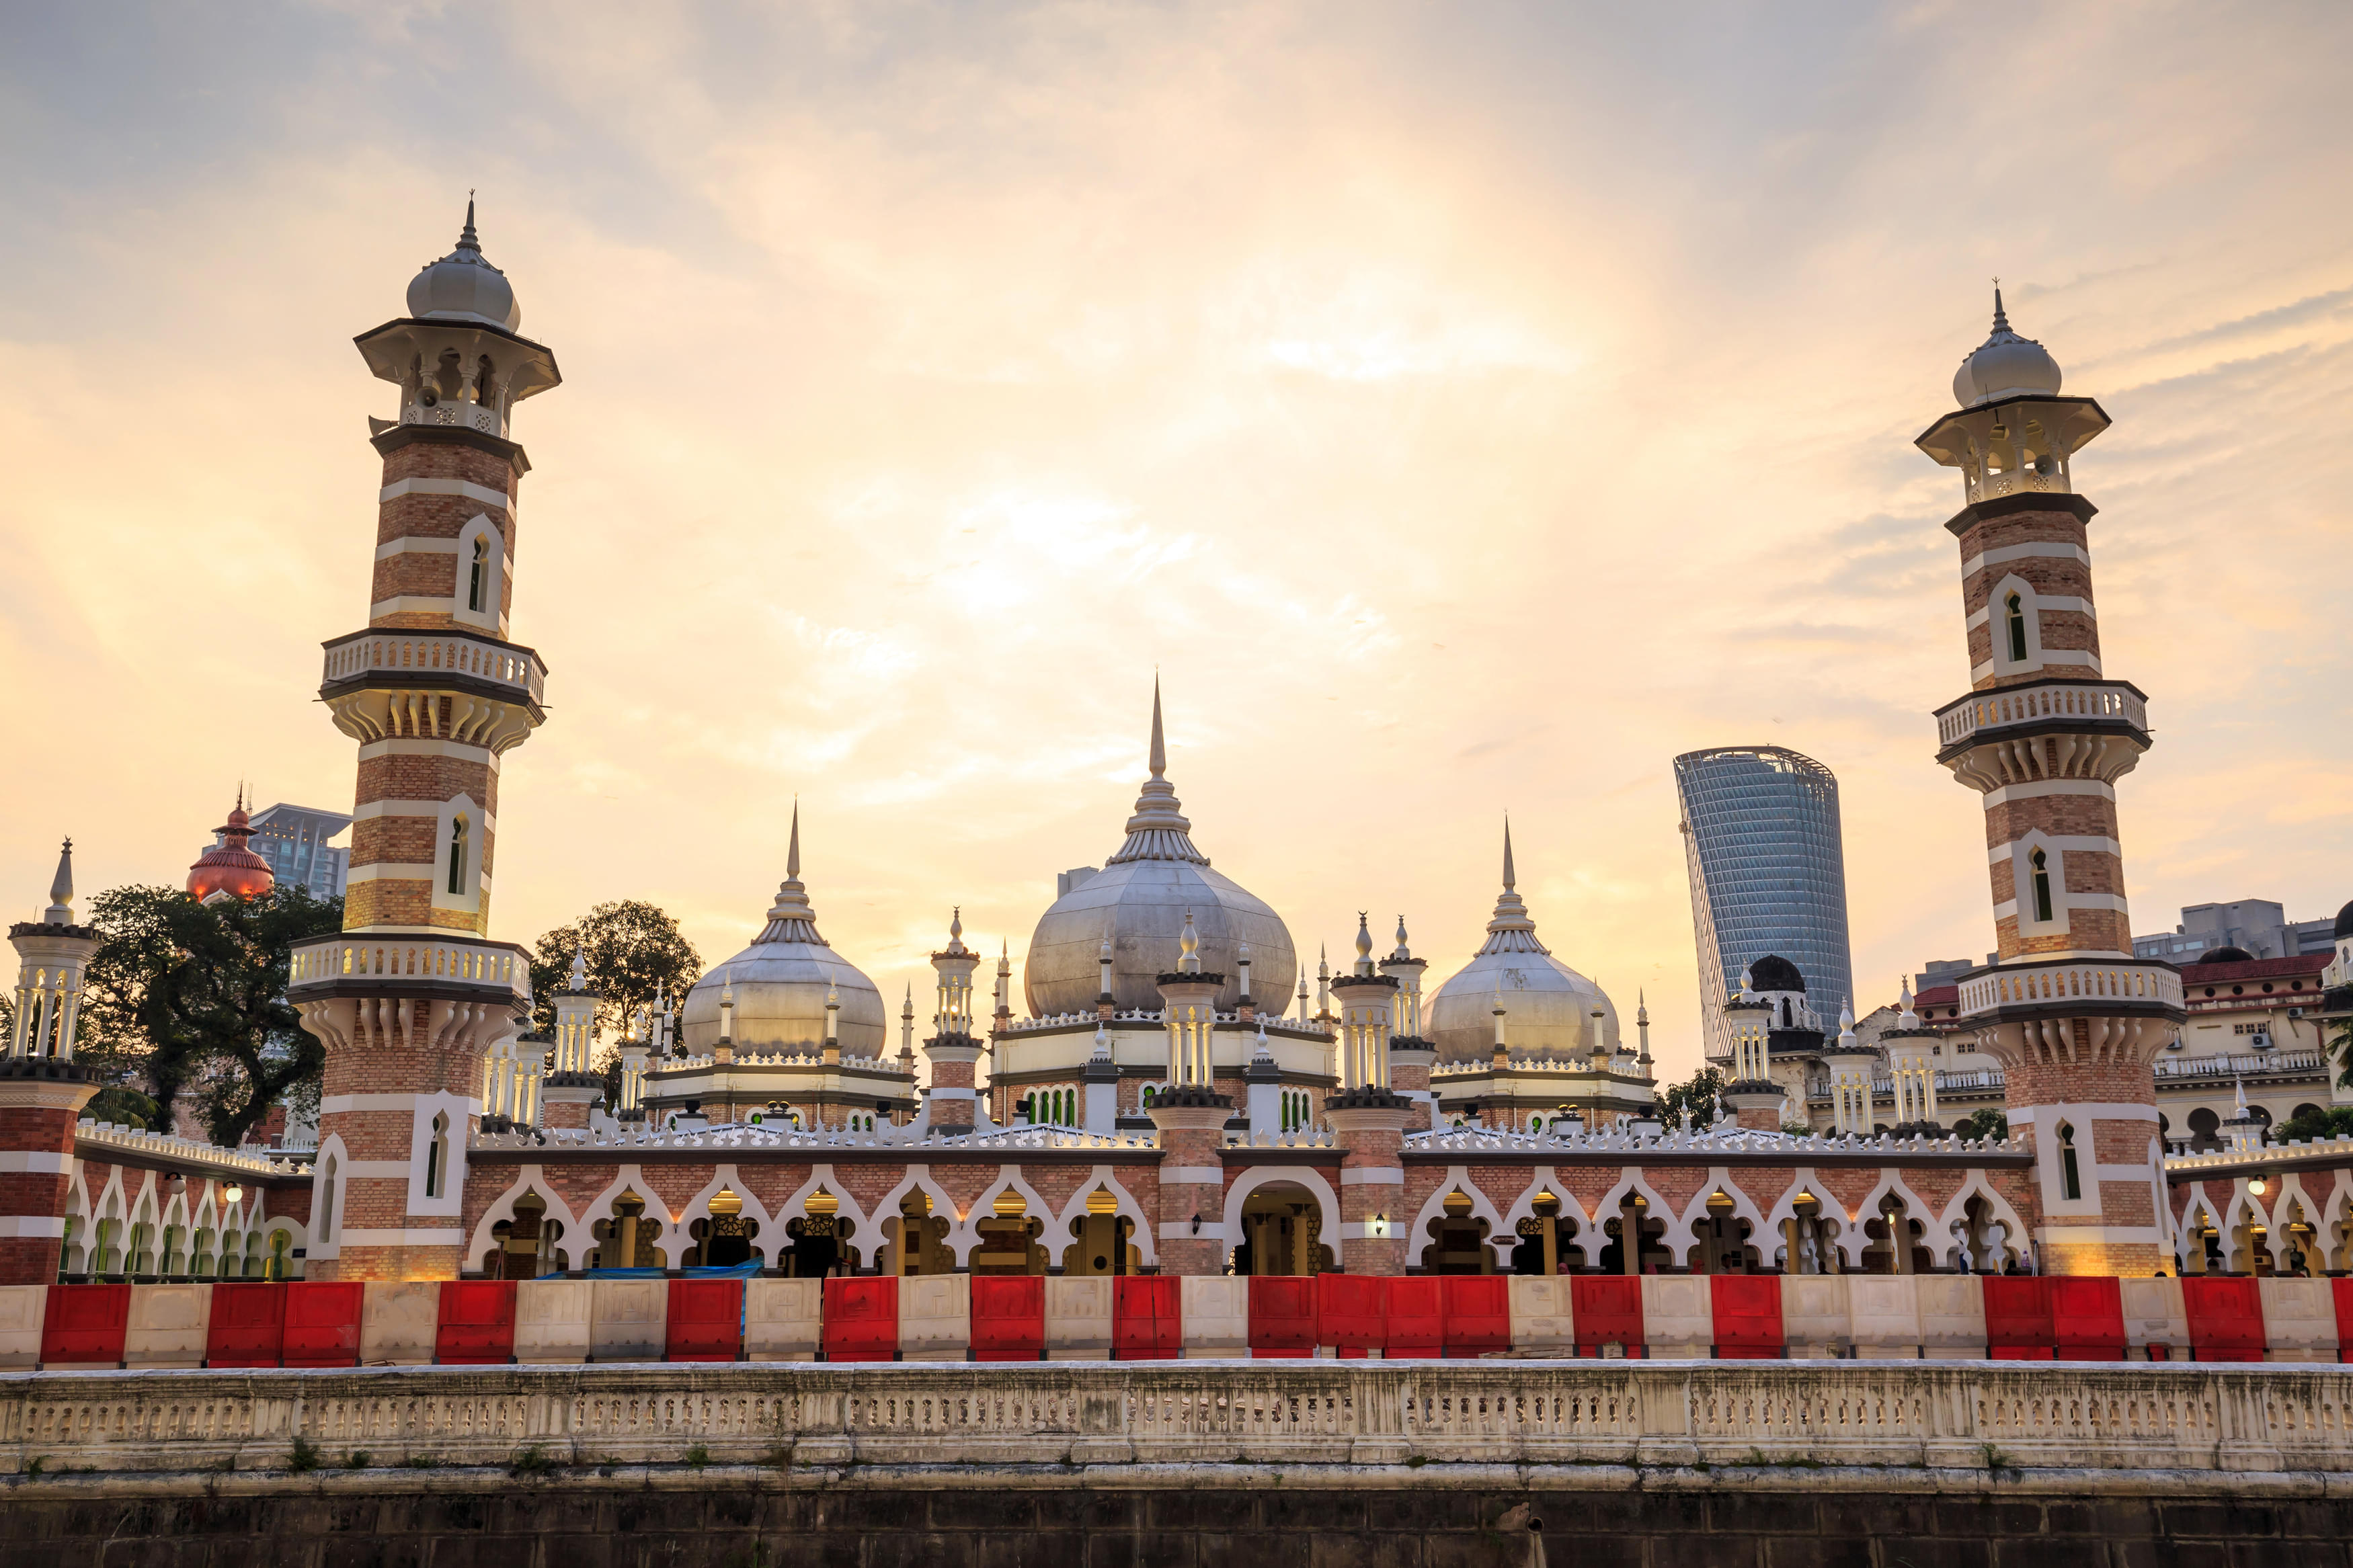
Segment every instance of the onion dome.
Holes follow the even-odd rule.
[[[1157,975],[1178,971],[1187,912],[1191,912],[1200,969],[1226,976],[1214,1005],[1229,1010],[1240,1001],[1240,952],[1247,946],[1255,995],[1287,996],[1297,967],[1296,952],[1285,924],[1270,906],[1214,868],[1190,838],[1190,826],[1166,775],[1166,753],[1159,692],[1155,680],[1149,752],[1149,777],[1141,789],[1123,845],[1101,870],[1070,889],[1043,913],[1033,933],[1025,963],[1025,999],[1032,1016],[1092,1010],[1103,988],[1101,956],[1106,942],[1112,951],[1111,994],[1117,1008],[1158,1010]]]
[[[733,1006],[729,1030],[737,1057],[772,1050],[815,1055],[822,1050],[830,1026],[845,1056],[880,1058],[886,1043],[887,1015],[878,989],[868,976],[832,950],[819,932],[800,872],[797,813],[795,805],[786,874],[761,931],[749,946],[698,982],[688,993],[680,1010],[686,1052],[706,1054],[721,1037],[722,991],[731,992]],[[839,1005],[839,1023],[828,1018],[829,1003]]]
[[[1966,408],[2017,395],[2057,395],[2062,386],[2061,372],[2053,358],[2039,342],[2018,336],[2010,327],[1997,284],[1992,331],[1986,342],[1965,357],[1953,381],[1956,402]]]
[[[2192,966],[2197,965],[2255,962],[2255,956],[2249,952],[2235,945],[2225,945],[2210,949],[2197,955],[2191,962]]]
[[[1496,1043],[1494,1014],[1499,1005],[1504,1015],[1504,1042],[1511,1052],[1562,1059],[1618,1052],[1620,1024],[1611,1001],[1595,983],[1557,960],[1536,937],[1535,922],[1514,889],[1515,872],[1509,830],[1505,828],[1502,890],[1487,929],[1487,939],[1470,963],[1439,987],[1429,1006],[1427,1028],[1441,1062],[1491,1060]]]
[[[2333,940],[2342,941],[2353,937],[2353,901],[2349,901],[2338,910],[2334,922]]]
[[[252,834],[241,788],[237,802],[225,824],[215,830],[222,841],[191,866],[186,884],[188,893],[204,903],[223,898],[257,899],[268,896],[274,889],[274,875],[268,861],[247,847]]]
[[[1754,992],[1804,992],[1807,984],[1801,973],[1793,963],[1778,955],[1768,954],[1752,963],[1747,970],[1748,988]]]
[[[506,276],[483,258],[474,225],[474,204],[470,195],[465,226],[452,253],[426,266],[408,285],[406,300],[410,317],[426,320],[472,321],[515,332],[520,325],[520,309]]]

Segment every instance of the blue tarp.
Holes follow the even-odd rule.
[[[680,1277],[691,1279],[752,1279],[763,1274],[765,1266],[755,1260],[734,1266],[690,1268],[676,1271]],[[587,1279],[661,1279],[670,1277],[671,1271],[652,1268],[614,1268],[581,1270],[580,1277]]]

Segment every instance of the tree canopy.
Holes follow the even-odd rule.
[[[89,920],[100,937],[88,966],[77,1056],[121,1088],[132,1078],[142,1079],[153,1107],[151,1126],[168,1130],[177,1103],[185,1096],[213,1141],[231,1148],[240,1144],[280,1099],[315,1100],[325,1054],[322,1043],[304,1031],[286,995],[293,944],[342,928],[342,900],[317,900],[302,888],[283,885],[264,898],[202,903],[177,889],[132,885],[102,892],[90,901]],[[138,1095],[114,1095],[109,1102],[125,1112],[138,1109]]]
[[[1694,1128],[1705,1128],[1717,1117],[1719,1098],[1725,1081],[1720,1068],[1704,1065],[1689,1080],[1668,1087],[1659,1097],[1660,1120],[1670,1124],[1679,1123],[1687,1110]]]
[[[1974,1111],[1958,1125],[1960,1136],[1971,1139],[2002,1141],[2009,1137],[2009,1126],[2005,1110],[2000,1108],[1987,1107]]]
[[[585,950],[589,986],[599,994],[596,1022],[609,1037],[628,1025],[638,1008],[666,994],[675,1004],[702,974],[702,961],[673,919],[657,906],[638,900],[600,902],[584,917],[543,933],[533,948],[531,969],[536,1028],[554,1028],[556,994],[566,987],[575,952]]]

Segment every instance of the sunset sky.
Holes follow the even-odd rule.
[[[364,420],[394,410],[349,340],[403,311],[408,278],[450,247],[473,187],[483,243],[567,381],[518,413],[527,451],[512,634],[548,661],[551,721],[504,763],[492,930],[522,942],[607,898],[660,903],[715,963],[753,934],[782,874],[790,802],[802,800],[806,876],[826,936],[896,999],[961,903],[968,940],[1020,952],[1060,870],[1111,853],[1142,775],[1153,670],[1166,686],[1171,777],[1214,863],[1278,908],[1305,953],[1404,914],[1435,984],[1475,948],[1494,898],[1504,812],[1542,938],[1631,1011],[1646,988],[1663,1074],[1697,1063],[1694,946],[1669,759],[1703,744],[1781,743],[1827,763],[1842,786],[1859,1012],[1926,962],[1992,947],[1979,805],[1935,763],[1932,711],[1968,686],[1952,515],[1961,481],[1913,449],[1989,322],[1990,286],[2116,424],[2073,464],[2087,496],[2106,672],[2148,691],[2158,745],[2119,792],[2136,931],[2170,930],[2184,902],[2268,897],[2311,919],[2353,898],[2353,10],[2343,6],[895,5],[13,6],[0,24],[0,574],[9,713],[0,902],[31,918],[69,831],[84,888],[179,879],[247,778],[259,798],[350,808],[354,752],[315,702],[321,642],[364,624],[378,467]]]

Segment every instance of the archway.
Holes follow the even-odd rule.
[[[1297,1184],[1271,1180],[1252,1189],[1244,1200],[1240,1215],[1241,1242],[1231,1250],[1231,1271],[1238,1275],[1308,1276],[1333,1268],[1333,1252],[1322,1237],[1323,1209],[1315,1194]]]
[[[742,1197],[730,1187],[722,1187],[708,1202],[709,1217],[698,1217],[687,1228],[691,1245],[684,1252],[681,1267],[736,1267],[751,1262],[755,1255],[754,1240],[760,1226],[756,1217],[744,1214]]]
[[[1934,1257],[1923,1242],[1925,1224],[1912,1215],[1903,1196],[1892,1192],[1881,1197],[1877,1215],[1864,1222],[1864,1272],[1893,1275],[1909,1275],[1934,1271]]]
[[[1782,1239],[1778,1259],[1785,1274],[1822,1275],[1841,1272],[1841,1259],[1836,1239],[1841,1227],[1836,1218],[1825,1214],[1820,1199],[1809,1188],[1801,1188],[1793,1201],[1789,1216],[1781,1222]]]
[[[1964,1205],[1961,1218],[1951,1226],[1956,1246],[1954,1260],[1958,1271],[1989,1274],[2006,1273],[2018,1258],[2010,1225],[1997,1214],[1991,1202],[1981,1193],[1970,1196]]]
[[[1487,1243],[1490,1227],[1488,1220],[1475,1214],[1473,1199],[1458,1186],[1443,1197],[1440,1214],[1425,1223],[1425,1243],[1419,1256],[1420,1271],[1426,1274],[1482,1275],[1493,1273],[1493,1254]]]
[[[658,1268],[665,1267],[657,1241],[660,1227],[659,1218],[648,1215],[646,1200],[632,1189],[626,1189],[611,1202],[609,1217],[591,1221],[590,1232],[594,1246],[585,1262],[587,1268]]]
[[[1518,1238],[1512,1256],[1512,1271],[1518,1275],[1547,1276],[1581,1270],[1588,1265],[1584,1249],[1576,1240],[1578,1231],[1576,1220],[1565,1215],[1560,1198],[1548,1189],[1539,1192],[1531,1205],[1534,1213],[1517,1221],[1514,1229]]]
[[[1618,1215],[1604,1221],[1601,1227],[1605,1239],[1598,1261],[1601,1272],[1631,1276],[1672,1267],[1672,1256],[1663,1244],[1665,1220],[1649,1216],[1649,1202],[1642,1194],[1629,1193],[1620,1199]],[[1630,1254],[1625,1243],[1630,1229],[1636,1241]]]
[[[858,1251],[848,1244],[854,1222],[839,1214],[839,1200],[822,1184],[805,1200],[802,1215],[788,1218],[786,1223],[787,1244],[781,1260],[786,1276],[791,1278],[821,1279],[836,1272],[856,1272]]]
[[[897,1214],[884,1221],[889,1258],[882,1265],[885,1272],[904,1276],[937,1275],[956,1272],[954,1252],[946,1244],[953,1219],[934,1214],[932,1194],[920,1187],[912,1187],[900,1200]]]
[[[1044,1233],[1044,1219],[1029,1214],[1027,1200],[1020,1192],[1008,1186],[997,1192],[989,1213],[976,1225],[977,1242],[970,1254],[969,1271],[976,1275],[1044,1275],[1048,1268],[1047,1248],[1039,1241]]]
[[[1062,1251],[1061,1265],[1064,1275],[1096,1276],[1134,1274],[1140,1268],[1140,1255],[1133,1241],[1134,1221],[1119,1212],[1117,1198],[1107,1186],[1099,1184],[1087,1196],[1084,1212],[1069,1222],[1068,1230],[1073,1239]]]
[[[494,1245],[482,1258],[482,1273],[488,1279],[524,1280],[569,1270],[569,1255],[556,1247],[565,1229],[563,1221],[549,1215],[546,1200],[533,1190],[525,1190],[513,1203],[512,1218],[497,1221],[490,1230]]]
[[[1737,1214],[1733,1198],[1719,1187],[1708,1195],[1704,1214],[1694,1222],[1689,1272],[1702,1274],[1746,1274],[1762,1268],[1762,1257],[1753,1242],[1753,1223]]]

